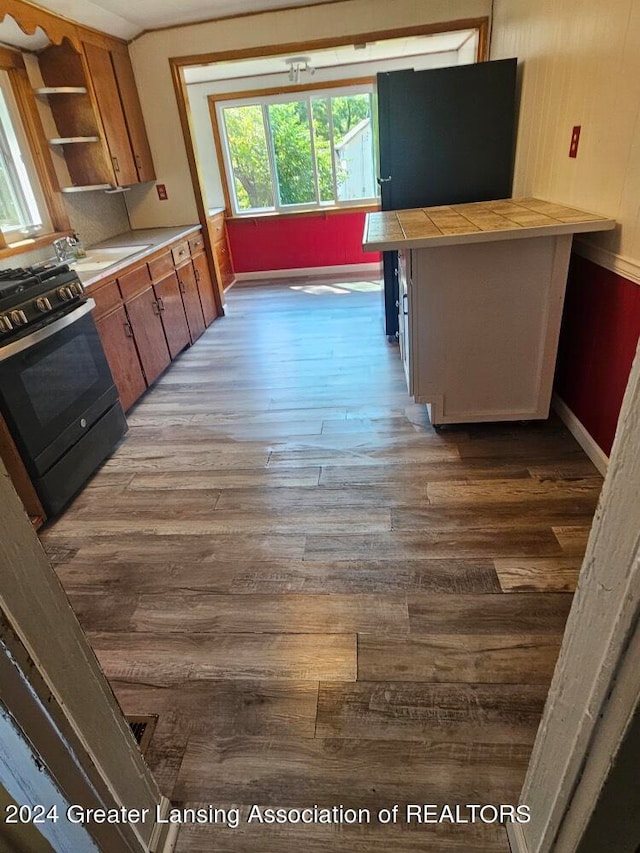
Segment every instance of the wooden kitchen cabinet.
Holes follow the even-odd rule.
[[[220,285],[223,290],[230,286],[234,279],[234,274],[232,261],[227,238],[224,216],[223,211],[210,217],[208,223],[215,268]]]
[[[154,181],[156,176],[139,98],[130,59],[126,50],[111,51],[111,56],[128,132],[139,183]]]
[[[62,150],[72,184],[63,188],[64,193],[89,188],[102,189],[114,186],[126,186],[155,179],[151,155],[130,61],[125,45],[102,38],[86,38],[81,54],[68,42],[50,46],[38,54],[39,67],[46,87],[42,94],[47,96],[59,138],[50,141]]]
[[[125,303],[126,311],[134,336],[139,356],[147,383],[151,385],[171,362],[171,357],[165,334],[161,317],[161,313],[153,287],[149,285],[147,289]]]
[[[97,304],[94,313],[105,351],[126,412],[182,350],[197,339],[217,316],[216,303],[201,230],[186,240],[180,240],[159,250],[145,262],[139,262],[123,269],[117,279],[97,283],[88,291]]]
[[[84,51],[106,137],[116,181],[119,186],[131,185],[139,181],[114,69],[112,64],[110,51],[102,47],[84,43]]]
[[[176,269],[180,289],[188,322],[191,339],[192,343],[203,333],[206,327],[193,265],[190,260]]]
[[[213,284],[205,254],[202,252],[192,257],[192,262],[196,281],[199,293],[204,320],[207,328],[217,316],[217,311],[213,288]]]
[[[111,369],[123,408],[126,412],[143,393],[147,387],[133,336],[133,331],[123,306],[121,306],[105,316],[96,320],[98,330],[109,365]]]
[[[190,342],[190,337],[185,310],[176,272],[172,272],[167,276],[153,285],[160,311],[160,315],[169,351],[172,359],[176,357]]]

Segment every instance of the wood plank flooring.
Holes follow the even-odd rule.
[[[147,757],[165,795],[186,806],[240,807],[244,816],[239,827],[190,824],[181,829],[177,853],[389,853],[507,853],[506,832],[499,824],[381,825],[375,818],[377,808],[411,804],[516,804],[548,689],[602,480],[561,423],[467,426],[435,432],[423,407],[410,403],[397,350],[383,337],[380,283],[346,278],[237,287],[228,292],[228,311],[170,369],[130,414],[128,437],[63,515],[42,532],[42,540],[125,712],[159,714],[159,721]],[[373,821],[362,825],[262,825],[245,821],[250,805],[289,807],[341,805],[372,810]]]

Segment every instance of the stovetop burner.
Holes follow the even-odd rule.
[[[30,288],[38,285],[49,278],[65,272],[69,272],[69,265],[60,263],[46,263],[23,268],[11,268],[0,271],[0,299],[15,293],[21,293]]]
[[[0,271],[0,346],[28,334],[31,330],[48,324],[86,299],[83,287],[76,273],[63,263],[47,263],[25,268],[8,269]]]

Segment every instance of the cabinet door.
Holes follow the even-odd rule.
[[[147,383],[151,384],[169,364],[171,359],[160,315],[160,311],[153,288],[149,288],[126,303],[126,309],[133,332],[136,344]]]
[[[147,135],[130,59],[127,52],[112,51],[111,56],[118,86],[138,176],[140,182],[152,181],[156,178]]]
[[[125,308],[121,307],[110,314],[100,319],[96,323],[101,341],[118,391],[123,409],[128,410],[133,404],[145,391],[146,385],[133,337],[133,333],[125,312]]]
[[[226,238],[214,243],[213,250],[214,256],[218,270],[221,283],[224,289],[232,283],[234,276],[229,250]]]
[[[175,271],[154,285],[154,289],[160,309],[160,314],[171,358],[175,358],[190,342],[189,330],[176,273]]]
[[[217,316],[217,310],[212,281],[206,257],[202,252],[192,258],[193,267],[201,302],[205,323],[208,327]]]
[[[92,44],[85,44],[84,49],[111,157],[117,183],[121,185],[130,185],[138,182],[138,176],[132,153],[125,119],[110,52],[105,49]]]
[[[190,261],[176,269],[190,332],[191,340],[193,342],[205,331],[205,324],[193,266]]]

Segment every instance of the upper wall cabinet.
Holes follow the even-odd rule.
[[[91,79],[103,124],[117,182],[120,186],[155,180],[155,175],[141,109],[130,60],[125,48],[114,50],[92,44],[84,43],[84,50]]]
[[[122,187],[156,179],[130,61],[124,45],[116,44],[111,48],[106,44],[83,43],[83,53],[78,52],[66,41],[60,45],[52,45],[38,54],[41,76],[47,88],[41,91],[46,93],[59,136],[54,142],[61,144],[72,185],[63,189],[70,191],[93,187]]]

